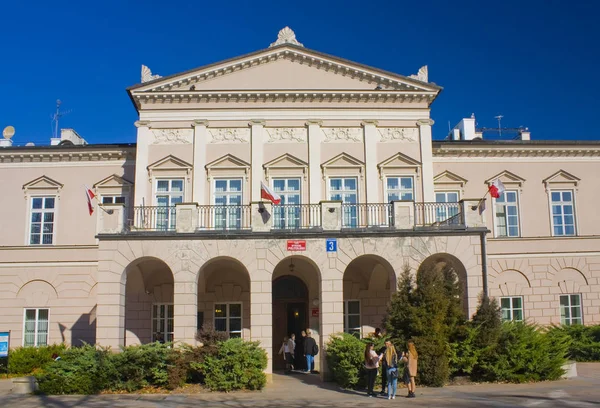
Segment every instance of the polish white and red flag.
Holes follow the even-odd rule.
[[[261,198],[264,199],[271,201],[274,204],[280,204],[281,200],[281,197],[277,194],[263,182],[261,180]]]
[[[489,187],[489,192],[492,197],[496,199],[500,197],[505,190],[505,188],[502,182],[498,179],[495,179]]]
[[[90,217],[92,215],[94,211],[94,207],[92,203],[92,198],[93,200],[96,196],[95,195],[89,187],[85,186],[84,186],[86,197],[88,208],[89,213]]]

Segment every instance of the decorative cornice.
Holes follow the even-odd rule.
[[[0,152],[0,163],[47,163],[49,164],[63,162],[81,163],[92,162],[111,162],[135,160],[135,146],[128,150],[122,150],[100,151],[96,150],[70,151],[52,151],[52,146],[45,151],[15,152]]]
[[[291,44],[303,47],[303,44],[297,41],[296,36],[293,30],[287,26],[279,31],[277,39],[274,43],[271,43],[269,47],[272,47],[284,44]]]
[[[265,126],[266,122],[264,119],[251,119],[248,124],[248,126],[257,126],[255,125]]]
[[[455,147],[446,145],[439,147],[433,147],[433,157],[442,157],[465,158],[469,157],[476,158],[539,158],[600,157],[600,147],[595,148],[567,147],[511,146],[503,146],[499,145],[495,146],[457,146]]]
[[[305,124],[306,126],[315,125],[322,126],[323,121],[319,119],[308,119]]]
[[[201,119],[197,119],[193,121],[192,126],[193,127],[199,126],[203,126],[208,127],[209,125],[209,124],[208,120]]]
[[[367,125],[373,125],[377,126],[378,125],[378,121],[376,120],[364,120],[361,122],[361,126],[363,126],[363,127]]]
[[[134,124],[136,128],[145,127],[149,127],[150,123],[151,122],[145,121],[138,121],[140,120],[136,121],[135,120]]]
[[[431,119],[421,119],[417,121],[417,124],[420,126],[425,126],[430,125],[428,126],[433,126],[435,122]]]

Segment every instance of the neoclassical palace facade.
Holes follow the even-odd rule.
[[[270,357],[268,371],[281,367],[275,356],[285,334],[311,328],[323,351],[329,336],[344,331],[365,335],[381,324],[401,271],[444,262],[455,269],[462,284],[464,310],[471,315],[483,290],[501,301],[504,319],[567,324],[600,324],[600,219],[598,212],[600,177],[600,142],[537,142],[524,130],[515,141],[482,140],[473,118],[463,119],[444,141],[432,141],[430,106],[442,89],[429,81],[426,66],[415,75],[403,76],[306,49],[286,27],[269,48],[163,78],[142,67],[142,83],[127,89],[138,114],[136,144],[88,145],[70,129],[49,146],[0,147],[0,180],[4,190],[0,198],[0,331],[11,330],[11,346],[89,342],[114,347],[164,340],[196,344],[195,335],[199,327],[210,324],[234,337],[260,341]],[[260,198],[262,182],[282,197],[279,205]],[[496,200],[485,193],[498,178],[506,189]],[[94,214],[89,215],[83,185],[94,193]],[[326,372],[324,353],[320,353],[316,368]]]

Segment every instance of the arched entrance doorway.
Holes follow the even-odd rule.
[[[469,318],[468,286],[467,281],[467,274],[466,269],[462,262],[456,257],[447,253],[437,253],[426,258],[419,267],[417,274],[429,269],[432,270],[434,269],[442,273],[453,272],[456,276],[460,290],[460,299],[463,312]]]

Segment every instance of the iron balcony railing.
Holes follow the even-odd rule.
[[[393,224],[392,220],[393,208],[393,204],[358,204],[342,203],[342,228],[351,228],[386,227],[391,227]]]
[[[175,206],[142,206],[133,208],[133,218],[130,222],[130,230],[151,231],[168,231],[175,230],[176,226],[176,211]]]
[[[199,207],[198,230],[249,230],[251,227],[251,205],[204,205]]]
[[[292,230],[311,229],[321,227],[321,208],[320,204],[285,204],[283,205],[275,205],[272,207],[273,225],[273,229],[280,230]]]
[[[435,227],[459,225],[464,224],[460,203],[426,203],[414,203],[415,225],[417,227]]]

